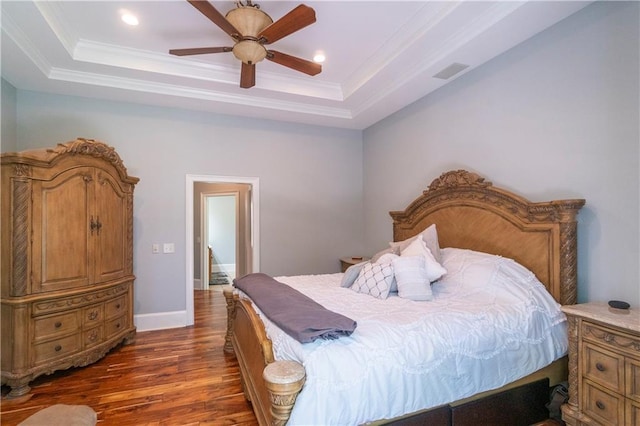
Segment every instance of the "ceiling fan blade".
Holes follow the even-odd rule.
[[[229,52],[233,51],[231,47],[205,47],[201,48],[194,48],[176,49],[172,49],[168,52],[173,55],[180,56],[196,55],[205,54],[218,53]]]
[[[220,13],[212,4],[205,0],[187,0],[191,5],[197,9],[210,20],[233,38],[235,39],[242,36],[238,30],[227,20],[225,16]]]
[[[242,88],[252,88],[255,84],[255,64],[248,65],[242,61],[241,75],[240,86]]]
[[[270,50],[268,52],[267,59],[271,61],[312,76],[318,74],[322,71],[322,66],[314,62],[306,60],[276,51]]]
[[[317,21],[316,20],[315,11],[310,7],[301,4],[279,19],[275,22],[264,29],[258,36],[258,38],[263,38],[266,40],[263,44],[270,44],[307,26]]]

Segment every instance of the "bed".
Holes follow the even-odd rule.
[[[316,390],[315,385],[324,381],[310,359],[337,356],[327,361],[339,368],[344,362],[360,355],[342,351],[357,337],[373,330],[367,313],[357,313],[359,330],[347,338],[296,346],[268,320],[244,293],[235,289],[226,289],[225,296],[227,301],[228,319],[225,351],[235,354],[239,363],[244,391],[261,425],[294,423],[299,424],[383,424],[471,424],[486,415],[483,410],[496,404],[495,396],[500,395],[501,404],[512,404],[508,398],[529,398],[532,387],[543,383],[542,394],[548,392],[548,386],[566,379],[566,327],[563,320],[551,318],[544,328],[557,329],[559,334],[546,338],[529,338],[548,352],[550,359],[538,360],[542,355],[513,356],[507,351],[499,362],[506,374],[497,374],[504,383],[480,378],[481,387],[453,384],[440,378],[431,384],[428,374],[452,369],[445,363],[436,368],[408,366],[402,367],[410,390],[396,389],[395,394],[403,396],[388,404],[394,408],[387,413],[375,410],[381,405],[374,397],[390,401],[394,398],[376,368],[371,368],[371,357],[362,362],[370,367],[357,378],[363,380],[357,391],[348,388],[351,377],[342,382],[326,382],[324,391]],[[328,274],[321,276],[277,277],[278,280],[309,294],[316,293],[324,302],[332,303],[329,291],[342,291],[336,299],[350,305],[352,296],[369,297],[372,305],[385,306],[398,303],[398,307],[389,310],[403,311],[400,327],[409,327],[408,335],[461,308],[446,300],[452,288],[445,278],[453,282],[462,260],[483,263],[488,256],[510,273],[524,274],[524,288],[496,286],[492,297],[511,303],[508,294],[520,292],[537,299],[536,306],[549,305],[548,310],[576,302],[577,272],[577,213],[586,201],[577,199],[533,203],[504,189],[495,187],[479,175],[461,169],[444,173],[433,181],[426,190],[403,211],[392,211],[394,242],[406,242],[436,226],[443,265],[453,270],[430,286],[436,296],[428,303],[440,313],[425,318],[422,326],[415,326],[407,316],[423,314],[415,301],[406,302],[395,296],[380,301],[341,286],[346,274]],[[361,401],[373,400],[373,414],[357,413],[356,417],[339,417],[342,411],[357,410]],[[402,351],[415,352],[416,348],[406,349],[394,346],[393,359],[406,359]],[[486,296],[464,287],[467,301]],[[326,393],[334,393],[342,399],[322,406]],[[531,364],[526,375],[509,364]],[[354,364],[338,375],[347,376],[359,368]],[[398,406],[398,400],[416,399],[406,406]],[[390,356],[380,355],[380,372],[385,368],[382,364]],[[458,387],[465,388],[462,397],[454,397]],[[479,362],[486,356],[475,353],[472,357]],[[483,370],[482,364],[478,364],[473,371]],[[473,340],[474,333],[469,333],[466,340]],[[351,400],[343,408],[340,404],[345,400]],[[320,406],[318,413],[308,412]],[[535,284],[529,284],[529,273]],[[467,371],[463,377],[474,376]],[[461,333],[452,329],[453,336]],[[333,392],[327,392],[326,383]]]

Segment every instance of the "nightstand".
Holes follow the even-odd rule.
[[[368,257],[342,257],[341,259],[340,257],[341,267],[341,272],[345,272],[348,267],[361,262],[370,260],[370,258]]]
[[[569,331],[569,402],[562,407],[563,419],[568,425],[575,426],[596,424],[640,426],[640,311],[636,308],[622,310],[610,308],[606,303],[587,303],[561,307],[568,317]]]

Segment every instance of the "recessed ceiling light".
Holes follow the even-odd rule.
[[[319,52],[315,54],[313,58],[313,61],[317,63],[323,63],[325,60],[326,59],[324,54],[321,52]]]
[[[138,25],[140,23],[139,22],[136,16],[130,13],[126,12],[122,13],[121,17],[122,21],[129,25],[134,26]]]

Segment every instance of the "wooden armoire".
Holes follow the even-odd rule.
[[[29,382],[43,374],[50,374],[57,370],[87,365],[98,360],[119,343],[130,343],[135,337],[133,318],[133,193],[138,179],[128,175],[121,159],[112,147],[94,140],[78,139],[52,148],[2,154],[1,159],[1,346],[1,381],[11,387],[10,398],[30,392]]]

